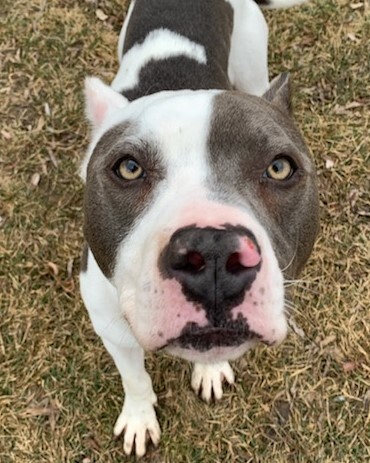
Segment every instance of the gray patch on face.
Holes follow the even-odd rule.
[[[88,165],[84,201],[84,232],[86,240],[101,270],[107,278],[111,277],[114,269],[117,251],[120,244],[130,231],[136,222],[150,205],[156,185],[164,177],[164,169],[156,146],[146,141],[131,142],[136,130],[134,123],[126,122],[118,125],[106,132],[96,145]],[[119,178],[114,171],[119,160],[126,157],[134,158],[145,171],[145,177],[132,181],[127,181]]]
[[[227,201],[239,202],[241,206],[246,203],[264,227],[270,237],[281,268],[287,267],[285,274],[290,277],[295,277],[302,268],[309,256],[318,231],[318,200],[315,169],[310,155],[302,137],[288,113],[275,104],[260,98],[237,92],[224,92],[215,97],[213,115],[208,142],[209,158],[213,174],[209,184],[217,198]],[[297,168],[291,179],[283,181],[269,179],[264,174],[270,163],[278,156],[285,156],[292,159]]]

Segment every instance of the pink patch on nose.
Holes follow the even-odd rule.
[[[240,247],[237,254],[239,259],[240,264],[245,267],[254,267],[258,265],[261,261],[261,256],[255,244],[251,239],[247,237],[241,238],[239,243]]]

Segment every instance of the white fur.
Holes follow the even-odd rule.
[[[199,63],[207,64],[206,52],[203,46],[194,42],[183,36],[167,29],[161,28],[150,32],[142,43],[134,45],[123,57],[121,61],[119,71],[111,85],[114,90],[120,92],[134,88],[139,82],[139,78],[140,70],[152,59],[156,60],[169,58],[175,56],[182,55],[195,60]]]
[[[195,363],[192,374],[191,385],[196,394],[200,394],[203,400],[209,402],[213,395],[216,400],[221,400],[223,393],[222,384],[225,379],[230,384],[234,384],[234,374],[228,362],[216,362],[218,363],[208,364]]]
[[[268,28],[264,17],[260,9],[253,0],[227,0],[233,8],[234,12],[234,19],[233,28],[228,66],[228,75],[231,83],[237,89],[254,95],[261,96],[268,90],[269,86],[267,57],[268,37]]]
[[[156,446],[160,436],[160,430],[153,405],[155,404],[157,399],[152,387],[152,382],[144,367],[144,352],[137,342],[122,314],[118,299],[116,288],[105,278],[97,264],[90,250],[88,256],[88,271],[80,273],[80,288],[83,300],[88,311],[96,333],[102,338],[104,345],[112,357],[121,376],[125,394],[124,405],[114,427],[114,433],[117,437],[125,428],[124,443],[124,449],[127,454],[131,453],[135,441],[135,451],[138,456],[145,454],[146,444],[146,436],[148,432],[152,441]]]
[[[85,79],[85,103],[86,101],[85,109],[87,117],[91,123],[94,130],[98,129],[102,124],[104,120],[108,117],[111,110],[120,109],[124,108],[128,104],[128,100],[122,95],[113,91],[111,88],[106,85],[99,79],[95,77],[89,77]]]

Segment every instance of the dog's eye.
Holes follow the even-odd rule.
[[[280,181],[289,179],[292,176],[296,169],[294,163],[286,157],[280,157],[276,159],[270,164],[265,172],[265,176],[274,180]]]
[[[125,180],[131,181],[136,180],[144,176],[144,169],[140,166],[138,162],[131,158],[127,158],[119,161],[116,165],[114,170],[119,177]]]

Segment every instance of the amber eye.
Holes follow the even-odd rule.
[[[281,157],[275,159],[268,167],[264,175],[272,179],[280,181],[289,179],[293,174],[295,170],[295,167],[292,161],[285,157]]]
[[[115,170],[117,175],[122,179],[130,181],[138,179],[144,176],[144,170],[133,158],[127,158],[120,161],[116,164]]]

